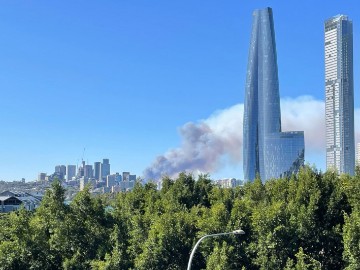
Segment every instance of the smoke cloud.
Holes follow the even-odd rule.
[[[312,152],[325,151],[325,106],[324,101],[316,100],[310,96],[301,96],[295,99],[289,98],[285,98],[281,100],[282,131],[304,131],[305,143],[305,155]]]
[[[241,162],[242,154],[243,116],[244,104],[238,104],[226,109],[217,111],[207,119],[196,122],[189,122],[178,129],[181,137],[181,145],[177,148],[170,149],[165,153],[157,157],[149,167],[145,169],[143,176],[145,180],[157,180],[166,175],[171,177],[175,177],[182,171],[192,172],[196,174],[201,173],[213,173],[220,169],[224,164],[224,160],[236,164]],[[310,155],[321,152],[325,154],[325,108],[324,101],[317,100],[310,96],[301,96],[297,98],[285,98],[281,100],[282,128],[283,131],[304,131],[305,137],[305,160]],[[356,141],[360,141],[360,126],[355,126],[356,130]],[[355,119],[360,119],[360,109],[355,109]]]
[[[215,112],[207,119],[195,123],[191,122],[185,124],[179,130],[182,141],[180,148],[171,149],[164,154],[157,157],[151,166],[144,171],[144,179],[149,180],[151,179],[156,180],[160,178],[164,175],[174,177],[180,172],[185,171],[189,171],[197,173],[217,171],[222,165],[221,160],[223,156],[227,155],[232,162],[240,162],[241,158],[242,138],[242,126],[243,104],[238,104],[227,109]]]

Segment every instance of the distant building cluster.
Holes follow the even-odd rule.
[[[222,188],[234,188],[238,186],[242,186],[244,181],[233,178],[226,178],[224,179],[216,180],[215,179],[214,184]]]
[[[254,11],[245,92],[245,99],[243,129],[243,157],[244,177],[246,181],[253,181],[258,175],[263,182],[273,178],[286,177],[298,172],[304,163],[305,144],[303,131],[282,132],[281,127],[279,88],[276,48],[273,14],[271,7]],[[353,176],[355,169],[354,104],[353,73],[353,39],[352,22],[347,16],[339,15],[325,21],[325,98],[326,148],[326,168],[335,170],[339,173],[347,173]],[[359,161],[359,145],[358,147],[358,163]]]
[[[55,166],[55,171],[50,176],[45,173],[39,173],[38,178],[38,182],[51,182],[56,179],[61,180],[65,185],[70,186],[77,187],[82,191],[86,185],[90,185],[92,189],[99,193],[128,191],[134,188],[136,180],[136,175],[130,174],[130,172],[117,173],[113,174],[110,173],[110,163],[109,159],[103,159],[103,162],[94,162],[94,165],[86,164],[84,160],[78,168],[76,165],[59,165]]]

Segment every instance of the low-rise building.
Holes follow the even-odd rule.
[[[31,211],[37,208],[40,204],[42,197],[43,196],[35,196],[29,193],[25,192],[17,192],[5,191],[1,193],[0,194],[0,211],[1,213],[5,213],[17,210],[22,206],[27,210]]]

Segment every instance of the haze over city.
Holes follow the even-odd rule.
[[[164,173],[173,174],[183,170],[209,173],[213,178],[233,177],[242,179],[242,123],[245,82],[253,9],[272,6],[274,17],[280,86],[282,124],[283,130],[305,130],[305,163],[315,164],[319,169],[325,170],[324,58],[324,21],[335,14],[345,14],[354,20],[354,56],[355,128],[356,142],[360,142],[360,105],[358,91],[359,79],[359,32],[360,4],[356,1],[305,1],[300,2],[260,1],[245,2],[233,1],[222,3],[217,1],[195,2],[190,1],[126,2],[109,1],[104,3],[91,1],[51,3],[46,1],[30,2],[8,2],[2,4],[0,31],[2,35],[0,73],[0,116],[1,133],[0,148],[0,180],[34,180],[39,172],[53,172],[55,164],[80,164],[82,158],[91,163],[109,158],[113,172],[129,170],[140,176],[156,177]]]

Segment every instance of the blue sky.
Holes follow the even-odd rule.
[[[317,100],[324,100],[323,21],[339,13],[349,15],[354,24],[354,51],[355,107],[359,107],[358,87],[359,83],[360,7],[358,0],[336,1],[189,1],[4,1],[0,10],[0,180],[36,179],[38,172],[52,173],[56,164],[79,164],[85,147],[84,159],[90,163],[106,158],[110,159],[112,172],[128,171],[140,175],[156,158],[172,149],[181,148],[182,138],[179,131],[188,122],[198,123],[207,119],[216,112],[243,103],[248,48],[253,10],[269,6],[273,8],[275,25],[281,97],[295,99],[306,94]],[[222,165],[210,173],[214,178],[229,177],[242,178],[242,161],[227,163],[226,155],[222,158]],[[307,158],[321,169],[324,165],[323,153]]]

